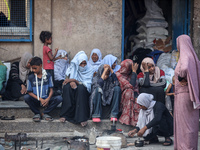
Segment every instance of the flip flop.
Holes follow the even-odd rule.
[[[173,144],[173,142],[171,138],[167,138],[169,139],[164,141],[166,142],[163,143],[163,146],[169,146]],[[168,142],[168,140],[169,140],[169,141]]]
[[[112,122],[114,121],[112,120],[117,121],[117,118],[111,117],[110,121]]]
[[[9,116],[11,117],[7,116],[3,116],[2,118],[1,116],[1,120],[15,120],[15,116]]]
[[[92,121],[95,122],[101,122],[100,118],[92,118]]]
[[[53,118],[47,114],[44,114],[43,117],[44,120],[49,121],[53,121]]]
[[[36,114],[35,116],[34,114],[33,121],[36,122],[40,122],[41,121],[40,117],[41,118],[40,114]]]

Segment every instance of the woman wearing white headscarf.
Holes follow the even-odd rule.
[[[72,60],[69,68],[67,69],[66,74],[69,78],[66,78],[64,82],[62,83],[64,84],[63,91],[63,101],[61,109],[60,118],[61,116],[60,121],[63,122],[66,120],[71,122],[74,123],[81,123],[82,126],[85,126],[87,123],[87,119],[88,121],[90,113],[89,104],[89,94],[91,91],[91,86],[93,74],[93,70],[92,68],[88,66],[88,60],[87,56],[84,51],[81,51],[76,54]]]
[[[66,71],[69,66],[69,60],[67,54],[68,53],[64,50],[58,50],[56,57],[62,56],[61,57],[61,59],[56,59],[58,60],[54,61],[54,94],[58,95],[61,94],[62,90],[62,84],[65,79],[66,75],[65,76]]]
[[[150,142],[151,143],[155,143],[159,142],[158,139],[157,135],[166,137],[165,138],[165,143],[164,141],[163,146],[168,146],[172,144],[173,142],[171,138],[169,137],[173,135],[173,119],[165,105],[158,101],[155,101],[153,100],[154,98],[152,94],[142,93],[138,96],[137,101],[138,105],[139,104],[141,109],[139,113],[138,121],[135,129],[129,132],[128,134],[131,138],[132,137],[137,133],[138,136],[143,136],[145,140]]]
[[[122,67],[119,65],[117,65],[117,57],[116,57],[111,54],[109,54],[105,56],[103,60],[103,64],[106,64],[110,66],[114,72],[115,73]]]
[[[102,55],[100,50],[95,48],[96,49],[93,49],[90,55],[89,63],[88,63],[90,66],[91,67],[94,69],[94,72],[98,72],[97,71],[99,67],[102,63]]]
[[[14,62],[11,66],[11,68],[8,81],[7,84],[5,93],[3,93],[3,100],[18,100],[19,96],[20,97],[27,93],[26,88],[26,81],[28,77],[30,70],[30,62],[32,58],[33,57],[31,53],[27,52],[25,52],[21,58],[20,62]]]

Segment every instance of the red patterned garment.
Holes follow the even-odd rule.
[[[139,106],[136,102],[136,100],[134,97],[134,92],[135,92],[139,93],[137,80],[134,88],[130,83],[131,78],[132,74],[132,67],[133,61],[129,59],[127,59],[121,62],[121,67],[116,73],[116,75],[119,81],[122,93],[121,98],[120,106],[120,110],[122,113],[122,114],[119,120],[122,124],[130,125],[135,126],[138,120],[139,110],[140,110]]]

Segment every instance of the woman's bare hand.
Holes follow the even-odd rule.
[[[145,72],[148,72],[148,67],[147,63],[143,62],[142,61],[142,66]]]
[[[70,85],[72,89],[76,89],[77,87],[77,86],[75,82],[70,82]]]
[[[137,63],[133,63],[135,64],[132,64],[132,72],[135,72],[135,74],[138,68],[138,64]]]
[[[22,83],[21,88],[21,94],[26,94],[27,93],[27,89],[26,88]]]
[[[133,137],[137,132],[137,129],[135,129],[130,131],[129,130],[128,135],[129,137]]]
[[[181,79],[183,80],[179,82],[181,86],[186,86],[187,84],[187,80],[185,79]]]

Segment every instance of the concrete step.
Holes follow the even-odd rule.
[[[13,116],[14,114],[15,118],[32,118],[34,114],[33,113],[30,109],[28,105],[23,101],[0,101],[0,116]],[[51,112],[50,115],[54,118],[59,118],[59,114],[61,106],[61,105],[62,104],[58,105],[56,109]]]
[[[35,122],[31,119],[33,118],[18,118],[14,120],[1,120],[0,123],[0,133],[11,132],[11,133],[14,132],[74,132],[75,130],[80,132],[84,132],[87,130],[89,130],[94,127],[95,128],[100,131],[111,129],[111,127],[112,123],[108,120],[103,120],[99,123],[95,123],[91,121],[93,120],[88,120],[88,123],[86,127],[83,127],[79,124],[75,124],[65,121],[67,122],[62,123],[57,119],[51,122],[43,120],[40,122]],[[134,128],[133,127],[125,125],[120,124],[122,123],[117,122],[116,124],[116,128],[118,129],[122,129],[125,132],[127,132]]]

